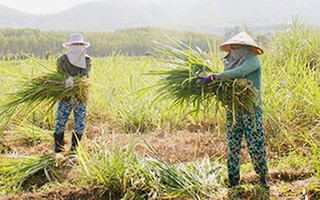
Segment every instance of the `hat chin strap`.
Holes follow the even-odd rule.
[[[85,69],[86,67],[86,62],[85,58],[86,50],[85,46],[81,45],[77,46],[72,46],[72,44],[69,48],[69,50],[66,54],[68,59],[71,64],[77,67]]]

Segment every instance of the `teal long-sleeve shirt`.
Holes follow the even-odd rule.
[[[261,98],[262,100],[261,93],[261,83],[262,85],[261,76],[262,72],[261,71],[261,65],[260,60],[256,55],[252,55],[254,56],[251,56],[245,61],[240,65],[235,68],[228,70],[218,74],[217,75],[219,79],[246,79],[253,82],[253,87],[257,89],[259,93],[259,108],[261,105]]]

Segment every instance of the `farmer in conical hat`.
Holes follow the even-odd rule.
[[[261,55],[264,51],[260,48],[250,35],[245,32],[241,32],[219,46],[221,50],[227,52],[227,55],[223,58],[224,70],[222,73],[216,74],[210,74],[204,77],[201,77],[200,84],[206,84],[212,82],[213,80],[226,79],[245,79],[253,83],[253,87],[259,92],[259,101],[258,105],[254,107],[254,112],[244,111],[236,113],[236,123],[233,125],[233,116],[230,110],[227,113],[227,139],[228,141],[227,156],[228,174],[230,186],[231,187],[239,185],[240,175],[240,157],[241,143],[244,134],[255,171],[260,177],[260,181],[261,185],[268,187],[267,181],[266,177],[268,173],[264,135],[264,129],[261,106],[261,64],[257,55]]]
[[[64,47],[68,48],[68,51],[57,59],[57,70],[61,73],[68,77],[65,82],[65,88],[68,89],[74,87],[74,77],[78,76],[83,77],[88,76],[92,66],[91,58],[86,54],[86,48],[90,46],[90,42],[85,42],[82,34],[78,33],[74,33],[69,36],[69,41],[63,44]],[[62,99],[58,104],[57,112],[56,117],[56,122],[54,132],[54,138],[55,144],[54,151],[57,153],[63,151],[64,141],[64,135],[68,119],[72,109],[74,113],[74,131],[72,135],[71,144],[71,151],[76,150],[78,143],[81,139],[84,132],[85,127],[86,109],[86,102],[71,102],[70,99]]]

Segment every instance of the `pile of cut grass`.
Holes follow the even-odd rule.
[[[59,175],[56,173],[54,168],[57,163],[55,159],[55,154],[50,154],[42,156],[27,156],[15,158],[2,158],[0,164],[0,187],[2,190],[0,194],[13,193],[17,193],[23,190],[27,190],[31,189],[36,185],[40,186],[48,182],[51,182],[59,179]]]
[[[123,197],[123,199],[177,199],[190,198],[199,200],[201,199],[216,198],[224,190],[225,176],[225,167],[218,162],[218,160],[211,161],[209,157],[188,163],[178,163],[166,162],[153,148],[146,140],[142,137],[149,149],[156,155],[157,159],[138,155],[134,150],[135,142],[131,141],[126,147],[120,149],[118,145],[114,145],[111,149],[106,148],[106,145],[102,143],[96,145],[88,151],[88,147],[79,145],[77,153],[79,165],[78,169],[82,175],[77,177],[79,185],[94,185],[99,186],[102,195],[110,191],[114,195]]]

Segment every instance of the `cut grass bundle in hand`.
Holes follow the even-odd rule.
[[[69,99],[73,102],[81,101],[82,102],[86,102],[88,95],[88,89],[89,83],[87,78],[74,77],[75,82],[74,86],[69,88],[65,88],[65,81],[67,77],[59,72],[54,72],[49,74],[33,78],[29,81],[27,81],[21,89],[14,94],[17,99],[12,102],[23,103],[31,103],[44,102],[46,101],[50,103],[55,103],[63,99]]]
[[[205,74],[217,72],[206,58],[203,52],[198,47],[195,51],[187,45],[179,41],[175,41],[175,44],[179,46],[179,49],[166,45],[157,42],[158,47],[156,50],[165,56],[169,57],[169,59],[163,61],[169,64],[168,68],[159,70],[150,71],[145,75],[160,75],[161,77],[158,86],[157,84],[159,94],[157,99],[161,100],[166,99],[173,99],[175,104],[182,104],[186,102],[190,102],[195,103],[202,99],[213,95],[212,91],[212,87],[209,85],[201,85],[196,82],[198,81],[197,77]]]
[[[253,86],[252,82],[248,81],[244,79],[237,79],[233,80],[226,80],[216,81],[220,83],[212,83],[218,85],[218,88],[215,94],[217,98],[222,104],[226,106],[231,110],[233,114],[237,113],[240,110],[245,110],[251,112],[252,112],[255,106],[257,106],[258,100],[259,100],[259,96],[258,92]]]
[[[86,102],[88,95],[89,81],[87,77],[82,78],[78,77],[74,77],[75,82],[74,86],[69,88],[65,88],[65,84],[66,76],[58,72],[52,72],[45,75],[40,76],[30,79],[26,79],[22,82],[17,85],[17,91],[12,93],[8,94],[7,103],[0,107],[0,117],[7,117],[8,121],[12,117],[19,114],[25,114],[29,115],[38,109],[45,109],[49,112],[58,101],[65,99],[71,100],[71,102],[81,101]]]
[[[174,41],[178,48],[158,43],[157,51],[165,56],[170,57],[163,62],[169,64],[167,68],[148,72],[147,75],[157,75],[161,76],[159,83],[154,87],[158,87],[158,96],[156,97],[156,101],[166,99],[172,99],[174,103],[172,107],[178,105],[182,106],[187,105],[193,105],[197,107],[204,101],[206,100],[210,102],[215,95],[216,99],[235,113],[239,110],[252,110],[258,100],[258,92],[253,88],[251,83],[244,79],[234,80],[222,79],[224,80],[213,80],[211,83],[202,85],[198,83],[199,81],[199,76],[204,76],[210,73],[218,73],[218,69],[212,65],[210,60],[207,59],[205,54],[200,48],[193,49],[188,45],[176,40]]]

